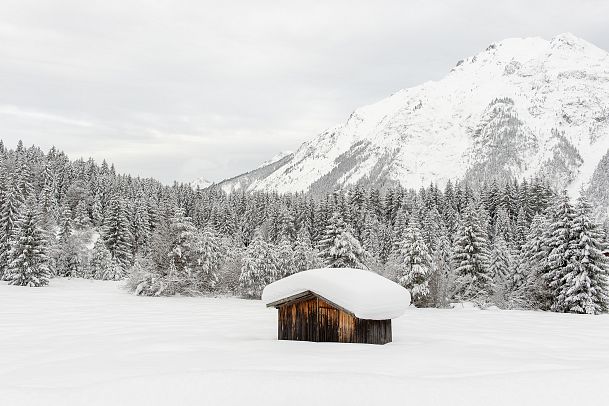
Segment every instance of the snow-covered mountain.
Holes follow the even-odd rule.
[[[277,154],[271,158],[265,161],[260,165],[259,165],[257,169],[260,168],[265,167],[276,162],[281,160],[287,156],[293,154],[293,151],[282,151]]]
[[[508,175],[517,176],[545,175],[558,187],[568,187],[574,192],[588,182],[609,147],[609,53],[569,33],[565,33],[548,40],[540,38],[510,39],[492,44],[479,54],[460,61],[445,78],[400,91],[374,104],[356,109],[345,122],[322,133],[301,145],[295,153],[271,164],[218,184],[225,190],[323,191],[363,182],[380,187],[399,183],[407,187],[418,187],[435,181],[441,185],[450,179],[469,178],[478,179]]]
[[[214,184],[214,182],[212,182],[203,177],[201,177],[190,183],[191,187],[194,189],[200,188],[201,189],[205,189]]]

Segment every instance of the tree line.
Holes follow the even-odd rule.
[[[357,267],[377,272],[409,288],[416,306],[444,307],[455,301],[472,301],[482,306],[552,310],[557,312],[598,313],[607,311],[609,266],[606,258],[608,222],[598,224],[585,194],[573,204],[564,192],[556,192],[542,179],[491,181],[484,183],[450,182],[441,189],[435,184],[416,190],[398,187],[381,190],[358,186],[320,196],[305,193],[241,192],[226,194],[220,188],[195,189],[186,184],[163,185],[155,180],[117,174],[112,165],[81,159],[71,161],[64,153],[53,148],[46,153],[36,146],[25,148],[21,141],[13,151],[0,143],[0,277],[15,285],[44,286],[55,276],[116,280],[127,279],[127,287],[137,295],[160,295],[218,293],[257,298],[266,284],[290,274],[317,267]]]

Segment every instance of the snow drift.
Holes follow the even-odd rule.
[[[4,406],[114,406],[221,405],[308,406],[319,403],[335,405],[450,405],[459,406],[572,405],[602,404],[607,397],[606,383],[609,379],[609,315],[589,316],[531,311],[466,311],[458,309],[409,308],[404,316],[392,321],[395,341],[386,347],[276,340],[276,314],[262,308],[261,302],[228,298],[180,297],[138,297],[125,292],[118,282],[55,278],[48,287],[38,289],[12,286],[0,281],[0,346],[3,350],[0,365],[0,403]]]

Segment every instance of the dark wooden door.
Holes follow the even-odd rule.
[[[338,309],[325,305],[320,301],[318,312],[318,324],[319,332],[318,334],[320,342],[339,342],[339,313]]]

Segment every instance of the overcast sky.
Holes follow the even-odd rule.
[[[13,148],[20,138],[28,145],[57,146],[73,158],[90,156],[114,162],[118,171],[155,177],[165,182],[186,181],[202,176],[216,181],[252,169],[281,150],[296,150],[301,142],[346,119],[353,109],[383,98],[400,89],[443,77],[459,59],[475,54],[493,42],[509,37],[541,36],[548,39],[565,30],[609,50],[609,0],[504,1],[297,1],[134,1],[0,0],[0,139]]]

